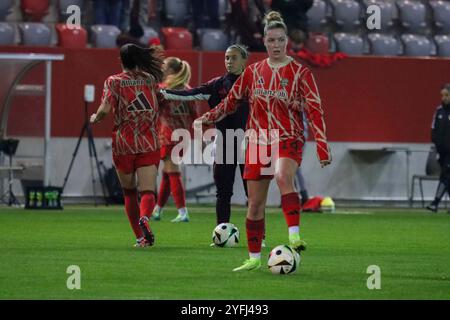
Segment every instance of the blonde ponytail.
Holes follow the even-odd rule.
[[[182,88],[186,86],[189,82],[191,77],[191,69],[189,63],[185,61],[175,57],[168,57],[165,61],[168,67],[172,69],[176,73],[168,75],[164,81],[165,84],[168,89],[173,89]]]

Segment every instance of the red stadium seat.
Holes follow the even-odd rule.
[[[311,51],[315,53],[320,53],[324,54],[329,52],[329,40],[327,36],[323,34],[319,33],[310,33],[308,40],[306,42],[305,46]]]
[[[65,24],[61,23],[56,25],[56,29],[58,37],[58,46],[68,48],[85,48],[87,43],[87,32],[82,26],[76,27],[77,26],[70,27]]]
[[[172,50],[188,50],[192,49],[193,45],[193,40],[192,35],[186,28],[174,27],[166,27],[161,29],[161,33],[163,37],[163,41],[165,49]]]
[[[44,16],[48,14],[49,4],[50,0],[21,0],[21,8],[23,13],[27,18],[29,20],[33,22],[37,22],[41,21]]]

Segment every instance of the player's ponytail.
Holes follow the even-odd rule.
[[[280,28],[284,30],[287,35],[287,27],[280,13],[276,11],[269,11],[265,16],[263,22],[265,26],[264,29],[264,35],[266,35],[268,30]]]
[[[127,44],[122,46],[120,50],[120,55],[123,67],[129,70],[139,69],[148,73],[153,76],[158,83],[162,81],[163,75],[162,66],[163,62],[161,53],[159,49],[155,47],[148,48],[144,48],[137,46],[133,44]]]
[[[190,80],[191,76],[191,69],[189,63],[176,57],[169,57],[164,60],[167,69],[171,69],[174,73],[167,75],[164,81],[165,84],[168,89],[173,89],[182,88],[188,84]]]

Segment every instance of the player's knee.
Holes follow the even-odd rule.
[[[285,173],[277,173],[275,176],[276,181],[279,187],[282,188],[288,188],[293,186],[293,177],[292,177]]]
[[[254,200],[250,200],[249,198],[248,204],[248,208],[249,214],[257,215],[260,211],[264,210],[264,202],[262,201]]]

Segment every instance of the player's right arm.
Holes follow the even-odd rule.
[[[101,103],[96,113],[92,114],[90,118],[90,123],[98,123],[110,112],[112,108],[117,106],[119,99],[118,93],[117,93],[115,85],[115,81],[110,76],[105,82],[102,96]]]
[[[180,90],[161,89],[160,91],[164,98],[168,100],[186,101],[201,100],[208,100],[214,92],[215,85],[219,78],[215,78],[195,88],[190,89]]]
[[[226,117],[227,115],[235,112],[241,100],[246,100],[248,96],[252,81],[252,71],[248,66],[241,75],[236,81],[227,96],[214,108],[195,121],[194,125],[198,126],[202,124],[211,124],[219,121]]]

